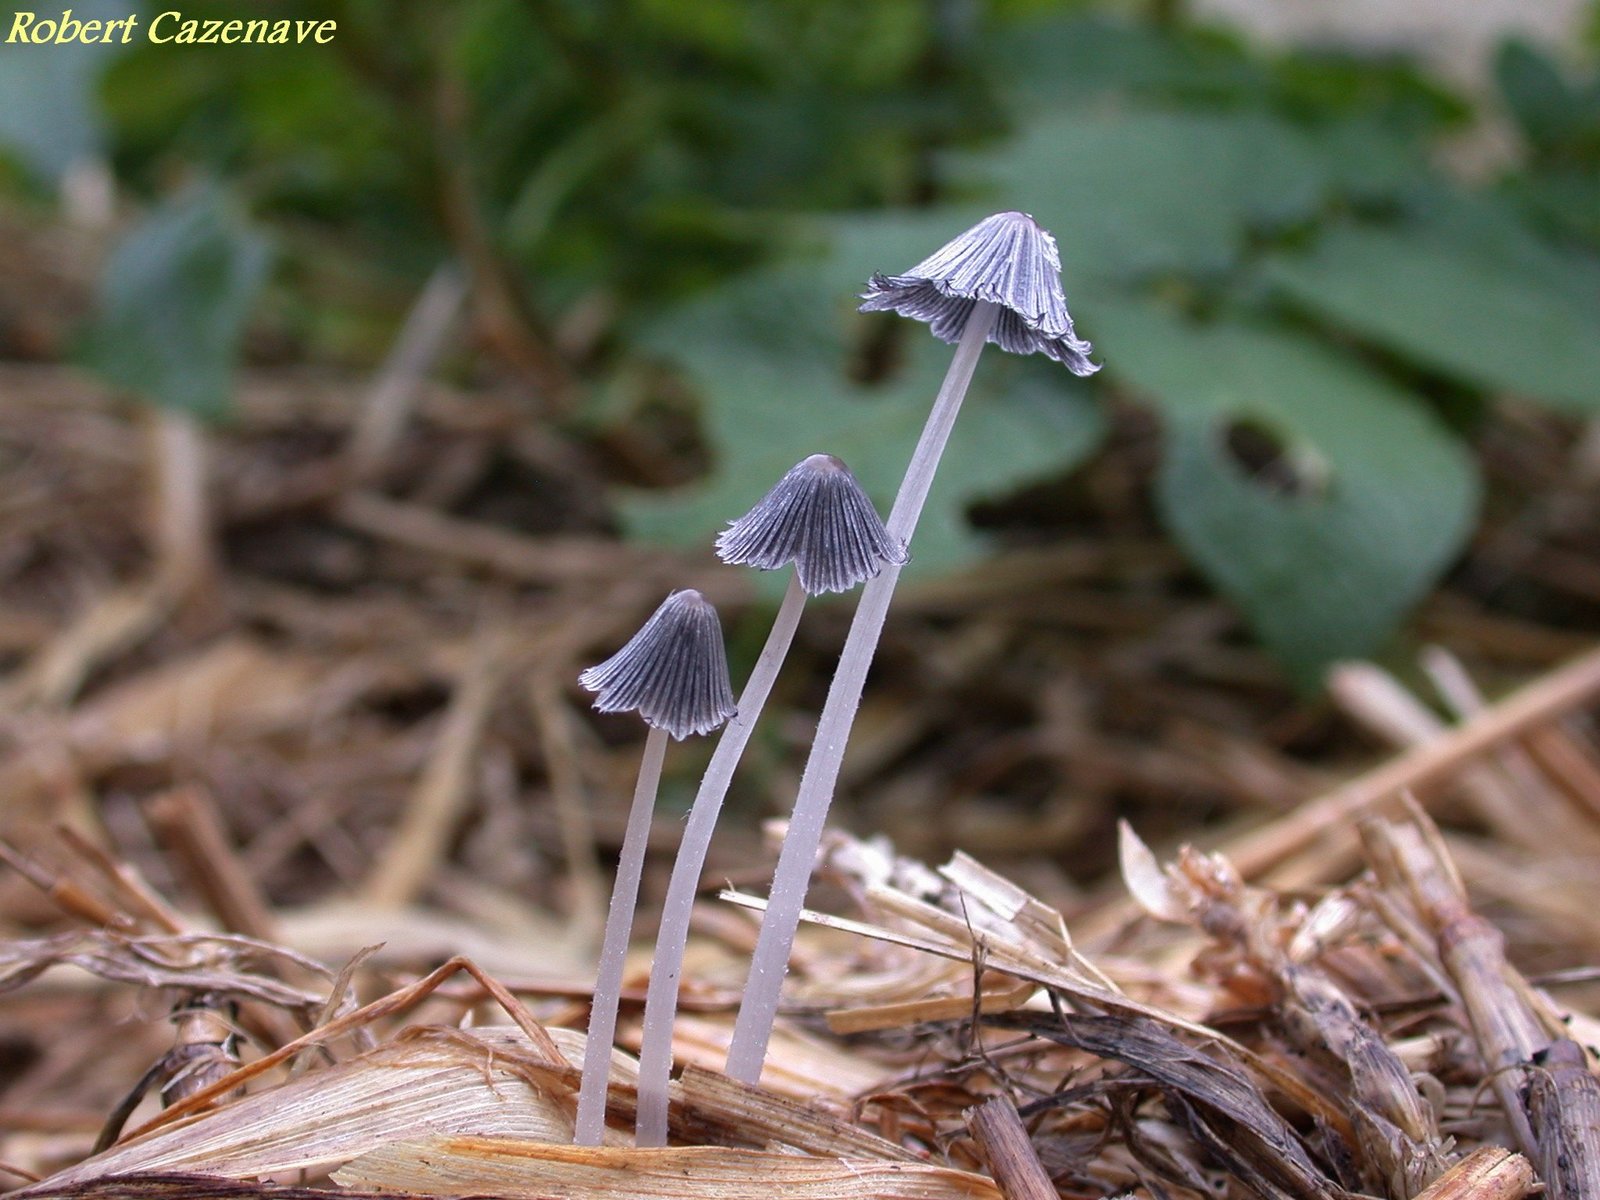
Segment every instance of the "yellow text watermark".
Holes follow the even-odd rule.
[[[104,43],[128,44],[139,39],[155,44],[202,45],[261,44],[276,45],[331,42],[337,31],[337,21],[326,19],[191,19],[178,10],[164,11],[146,22],[136,13],[123,18],[85,20],[77,18],[70,7],[55,14],[21,11],[14,13],[4,39],[6,43],[49,45]]]

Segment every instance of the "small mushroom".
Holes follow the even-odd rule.
[[[736,768],[790,646],[807,594],[843,591],[907,561],[903,543],[888,534],[879,515],[847,466],[833,455],[814,454],[792,468],[747,515],[734,522],[717,538],[717,552],[724,561],[774,570],[793,564],[794,572],[767,640],[738,701],[738,711],[720,736],[687,819],[663,907],[645,1009],[639,1071],[636,1141],[639,1146],[664,1146],[668,1122],[668,1085],[672,1061],[672,1035],[691,914],[719,812]]]
[[[1076,336],[1061,287],[1059,255],[1053,238],[1024,213],[1006,211],[980,222],[901,276],[872,275],[861,308],[868,311],[888,310],[928,323],[934,335],[957,346],[916,448],[885,527],[890,537],[909,544],[984,344],[992,342],[1013,353],[1044,353],[1080,376],[1099,369],[1089,361],[1090,345]],[[727,1074],[746,1083],[758,1082],[778,1007],[782,982],[852,726],[901,567],[891,564],[864,587],[823,707],[769,893],[729,1051]]]
[[[996,306],[991,328],[984,331],[985,340],[1011,353],[1043,353],[1084,377],[1100,369],[1089,361],[1090,343],[1077,338],[1061,286],[1059,253],[1054,238],[1026,214],[1012,211],[991,215],[901,276],[872,275],[860,306],[861,311],[891,311],[929,324],[932,334],[948,343],[958,343],[971,326],[979,303]]]
[[[600,1145],[604,1134],[607,1089],[621,986],[651,820],[668,740],[711,732],[735,714],[721,626],[714,608],[695,589],[673,592],[628,643],[610,659],[579,674],[580,685],[597,694],[593,707],[602,712],[637,711],[650,728],[626,828],[602,943],[585,1050],[574,1139],[579,1145]]]
[[[831,454],[813,454],[789,470],[751,511],[731,525],[716,538],[717,553],[724,562],[775,571],[793,562],[801,588],[809,594],[847,591],[858,583],[878,575],[885,564],[902,565],[908,560],[903,543],[889,535],[876,509],[844,462]]]

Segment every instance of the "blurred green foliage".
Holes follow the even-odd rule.
[[[58,181],[77,163],[105,152],[103,125],[96,101],[96,85],[108,62],[118,54],[118,46],[94,43],[43,47],[0,40],[0,146],[10,151],[26,169],[47,180]],[[74,16],[81,21],[114,19],[126,13],[119,0],[86,0],[73,6]],[[12,14],[22,6],[12,6],[0,11],[9,32]]]
[[[325,47],[134,47],[98,79],[98,123],[77,103],[73,153],[106,151],[133,190],[153,199],[197,169],[224,180],[278,231],[302,280],[340,259],[414,286],[448,256],[500,289],[525,339],[575,383],[576,407],[534,406],[585,436],[661,400],[648,382],[668,374],[695,399],[711,470],[688,489],[630,500],[623,511],[637,536],[702,543],[800,456],[823,448],[843,455],[882,502],[892,491],[948,352],[916,327],[854,314],[851,298],[870,271],[902,269],[988,211],[1022,207],[1059,236],[1072,310],[1107,369],[1087,384],[1048,364],[986,358],[915,548],[916,570],[943,569],[982,549],[963,515],[971,501],[1070,470],[1099,446],[1101,401],[1112,392],[1159,413],[1167,444],[1154,498],[1174,538],[1294,673],[1310,682],[1331,659],[1376,649],[1452,560],[1474,525],[1479,484],[1469,449],[1483,404],[1509,395],[1580,415],[1600,410],[1600,81],[1516,42],[1499,50],[1489,101],[1455,95],[1406,58],[1306,50],[1266,53],[1162,7],[1146,19],[1044,0],[475,0],[283,4],[284,15],[335,16],[339,35]],[[1509,114],[1520,140],[1516,164],[1470,188],[1436,167],[1441,142],[1471,127],[1486,106]],[[297,325],[312,356],[337,304],[318,299]],[[605,313],[598,336],[563,338],[567,315]],[[235,15],[221,0],[195,0],[186,13]],[[49,166],[19,143],[20,159],[48,178]]]
[[[247,318],[266,277],[270,255],[266,239],[249,228],[224,195],[214,186],[195,185],[164,202],[122,238],[104,266],[95,318],[84,335],[83,352],[86,363],[115,386],[155,404],[214,419],[227,411],[232,395],[232,379]]]

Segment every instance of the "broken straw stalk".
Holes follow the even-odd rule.
[[[1099,369],[1088,358],[1090,346],[1076,337],[1059,281],[1060,264],[1054,240],[1026,214],[1011,212],[988,217],[902,276],[873,276],[862,310],[888,310],[928,322],[934,335],[958,346],[916,448],[887,523],[890,536],[909,544],[983,346],[990,341],[1014,353],[1043,352],[1081,376]],[[727,1061],[727,1073],[743,1082],[758,1083],[779,1002],[781,986],[852,724],[899,575],[900,565],[889,565],[864,588],[824,705],[770,890]]]
[[[843,462],[832,455],[816,454],[793,467],[752,510],[717,537],[717,550],[724,561],[773,571],[794,564],[794,573],[767,639],[738,702],[738,710],[721,735],[691,808],[670,880],[656,942],[645,1011],[639,1068],[636,1142],[643,1147],[666,1145],[673,1030],[682,967],[694,902],[718,816],[736,768],[790,646],[808,593],[842,592],[905,560],[904,544],[890,537],[872,504]]]
[[[672,593],[621,651],[580,675],[580,684],[598,694],[593,707],[604,712],[637,711],[650,728],[627,824],[605,929],[586,1042],[574,1137],[579,1145],[601,1145],[604,1133],[608,1082],[621,987],[653,809],[668,740],[711,731],[724,723],[735,711],[721,628],[714,609],[696,590]]]

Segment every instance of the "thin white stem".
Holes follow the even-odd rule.
[[[668,1126],[668,1086],[672,1062],[672,1039],[682,967],[694,903],[718,816],[737,766],[793,640],[807,595],[793,573],[771,630],[738,701],[737,712],[724,729],[705,772],[686,823],[666,895],[655,950],[645,1009],[639,1071],[636,1144],[642,1147],[665,1146]]]
[[[856,711],[901,569],[891,565],[865,585],[821,713],[771,887],[730,1048],[726,1074],[751,1084],[758,1083],[779,1004],[782,982]],[[999,311],[995,305],[979,302],[970,316],[929,416],[886,525],[891,534],[909,543],[924,506],[936,469],[971,380],[979,356]]]
[[[652,817],[668,740],[665,730],[652,728],[645,743],[638,780],[625,832],[602,945],[587,1035],[574,1138],[577,1145],[601,1146],[605,1127],[606,1100],[622,981]]]
[[[157,470],[156,525],[155,533],[161,578],[176,591],[184,591],[214,577],[215,567],[211,513],[207,487],[208,459],[206,435],[195,418],[187,412],[163,406],[155,408],[152,415]]]

